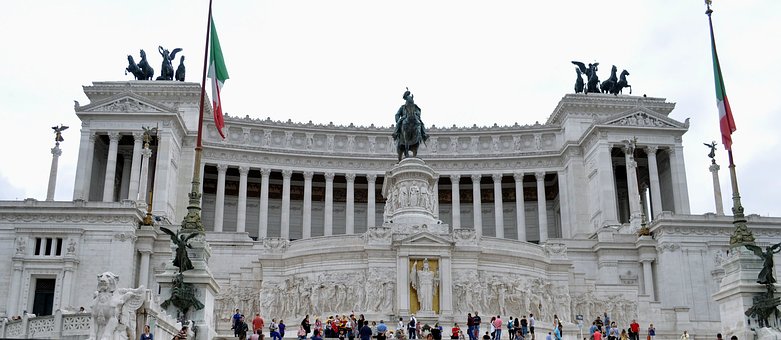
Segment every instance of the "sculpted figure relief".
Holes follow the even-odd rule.
[[[97,276],[98,281],[97,290],[94,294],[94,303],[92,309],[92,316],[89,339],[94,340],[135,339],[135,325],[130,323],[135,315],[135,311],[143,304],[144,294],[145,290],[143,286],[136,289],[117,288],[119,276],[110,272],[105,272]]]
[[[410,272],[410,281],[417,294],[417,298],[420,305],[420,312],[433,312],[433,300],[434,292],[438,289],[439,281],[438,273],[431,271],[429,267],[429,263],[426,257],[423,262],[423,266],[421,270],[417,270],[417,261],[414,262]]]

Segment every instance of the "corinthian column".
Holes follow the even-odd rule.
[[[312,185],[313,171],[306,171],[303,173],[304,177],[304,197],[303,208],[302,231],[302,238],[306,239],[311,237],[311,220],[312,198]]]
[[[117,156],[118,146],[118,142],[120,138],[120,134],[117,132],[110,132],[108,135],[110,141],[105,175],[103,195],[103,202],[112,202],[114,198],[114,184],[115,180]]]
[[[714,190],[714,195],[716,211],[717,215],[723,216],[724,214],[723,207],[723,203],[718,172],[720,169],[719,165],[715,163],[714,159],[709,169],[712,174],[712,178]]]
[[[47,191],[46,201],[53,201],[56,185],[56,181],[58,169],[58,159],[62,152],[59,146],[59,142],[57,142],[54,148],[51,149],[52,159],[51,167]]]
[[[240,166],[239,169],[240,176],[239,191],[238,199],[236,232],[245,232],[246,226],[246,214],[247,192],[247,185],[249,166]]]
[[[367,174],[367,184],[368,182],[367,191],[367,228],[375,227],[376,221],[376,215],[375,200],[376,202],[375,194],[376,190],[375,187],[375,183],[377,176],[376,174]]]
[[[460,204],[460,191],[459,187],[460,175],[450,175],[451,185],[451,198],[452,220],[452,225],[454,229],[461,227]]]
[[[128,195],[127,199],[132,200],[137,200],[139,191],[139,180],[141,173],[140,169],[141,167],[141,162],[142,154],[141,156],[143,137],[143,132],[134,132],[133,135],[134,140],[132,158],[132,164],[130,172],[130,181],[129,186]]]
[[[325,188],[324,218],[324,235],[329,236],[333,234],[333,180],[336,175],[332,172],[326,172],[324,175],[326,181]]]
[[[354,234],[354,187],[355,173],[347,173],[345,175],[347,191],[346,196],[346,234]]]
[[[481,193],[480,186],[481,174],[472,174],[471,177],[472,181],[473,197],[473,218],[474,228],[477,235],[480,236],[482,235],[482,225],[481,202]]]
[[[503,221],[504,223],[503,213],[502,190],[501,186],[502,178],[502,174],[493,174],[492,177],[494,185],[494,197],[495,219],[495,234],[497,238],[504,238],[504,228]]]
[[[226,173],[228,166],[224,164],[217,164],[218,175],[217,192],[216,194],[214,227],[213,232],[223,232],[224,201],[225,195],[225,187]]]
[[[270,174],[271,170],[267,168],[263,168],[261,171],[261,192],[260,196],[259,217],[259,235],[258,233],[260,239],[266,238],[268,233],[268,208],[269,186],[269,182]]]
[[[658,148],[657,146],[649,146],[644,149],[648,158],[649,171],[651,204],[652,210],[650,218],[655,219],[658,214],[662,212],[662,204],[657,159],[656,155]]]
[[[136,198],[140,204],[146,204],[148,189],[149,167],[149,160],[152,154],[151,148],[150,150],[147,144],[144,149],[142,149],[141,153],[142,159],[141,164],[139,190],[140,195]]]
[[[514,173],[513,176],[515,181],[515,185],[516,207],[515,206],[516,214],[516,220],[517,236],[519,241],[527,241],[526,234],[525,207],[524,195],[523,186],[523,181],[524,173]]]
[[[635,162],[633,152],[635,147],[624,147],[625,157],[625,162],[627,177],[628,196],[630,211],[630,222],[636,219],[638,219],[641,213],[640,204],[640,197],[637,176],[637,163]]]
[[[537,184],[537,194],[538,210],[539,232],[539,245],[547,242],[548,235],[547,214],[547,208],[545,190],[545,185],[544,181],[545,173],[543,172],[536,172],[535,176]]]
[[[281,238],[287,240],[289,239],[290,215],[290,185],[292,173],[292,170],[287,169],[282,171],[283,179],[282,205],[281,208]]]

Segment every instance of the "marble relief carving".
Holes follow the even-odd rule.
[[[378,269],[371,269],[367,271],[336,271],[322,272],[318,274],[287,276],[284,280],[275,282],[264,281],[261,286],[260,295],[260,306],[265,315],[272,315],[286,319],[293,319],[305,314],[315,315],[348,314],[352,311],[362,311],[368,313],[392,314],[395,296],[395,273],[385,273]]]

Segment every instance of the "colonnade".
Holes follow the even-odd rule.
[[[150,174],[149,163],[152,153],[149,145],[144,143],[144,134],[140,131],[130,131],[126,132],[112,131],[98,133],[88,130],[82,131],[79,155],[79,167],[77,168],[76,181],[74,189],[74,199],[89,200],[91,190],[93,185],[102,185],[103,189],[100,201],[113,202],[119,193],[119,200],[131,200],[146,204],[147,196],[146,192],[148,185],[148,179]],[[105,172],[103,178],[93,179],[93,164],[95,160],[95,154],[96,140],[103,135],[108,136],[108,152],[106,156]],[[133,142],[132,153],[121,154],[119,142],[126,135],[132,136]],[[117,181],[117,164],[120,156],[124,157],[119,188],[115,185]]]
[[[356,232],[355,224],[356,195],[355,182],[358,177],[365,178],[367,191],[366,200],[366,225],[368,229],[377,225],[376,187],[378,177],[383,178],[382,174],[372,173],[359,174],[351,172],[339,173],[327,171],[317,173],[311,170],[295,171],[287,169],[254,168],[261,173],[257,236],[262,239],[268,237],[270,224],[279,223],[280,228],[279,238],[291,239],[291,177],[296,173],[303,176],[303,206],[301,210],[301,238],[312,238],[312,180],[315,173],[324,177],[323,236],[334,235],[334,178],[338,175],[344,177],[346,189],[344,211],[345,234],[352,234]],[[481,191],[481,179],[489,174],[493,181],[494,235],[498,238],[505,238],[505,223],[503,213],[502,180],[505,176],[512,176],[514,180],[517,240],[528,241],[526,230],[525,203],[523,191],[524,175],[533,175],[536,183],[538,225],[541,244],[546,242],[549,234],[548,210],[545,187],[546,172],[539,171],[534,173],[517,172],[510,174],[501,173],[464,175],[460,174],[441,175],[440,181],[449,177],[451,184],[451,198],[452,228],[461,228],[460,182],[462,177],[467,176],[472,180],[473,227],[479,235],[483,234],[483,227]],[[239,179],[236,213],[236,232],[247,232],[248,177],[251,167],[246,165],[207,164],[217,169],[213,219],[213,232],[223,232],[226,212],[226,179],[229,168],[238,169]],[[272,171],[282,176],[280,215],[279,221],[269,221],[269,184]],[[560,196],[560,204],[564,205],[568,198]]]

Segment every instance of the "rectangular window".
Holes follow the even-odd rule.
[[[32,313],[41,316],[52,315],[53,309],[53,302],[55,293],[56,279],[52,278],[37,278],[35,281],[35,292]]]
[[[36,238],[35,248],[34,251],[34,255],[41,255],[41,253],[42,247],[41,249],[42,242],[42,238]]]
[[[63,239],[61,238],[57,238],[56,249],[56,256],[60,256],[62,255],[62,251]]]
[[[53,242],[52,238],[46,238],[45,241],[46,243],[45,247],[45,251],[44,255],[47,256],[51,255],[52,254],[52,250]]]

